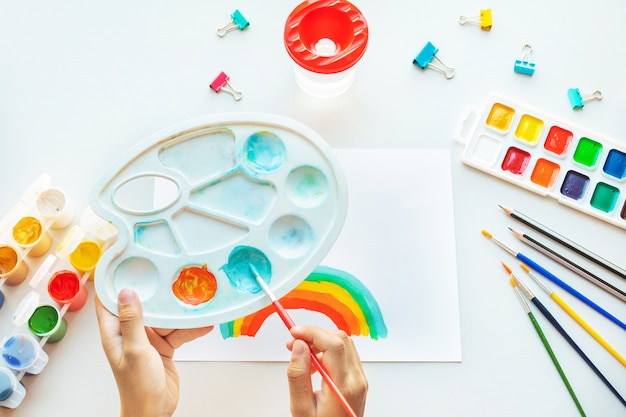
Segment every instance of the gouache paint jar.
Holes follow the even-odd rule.
[[[29,268],[22,258],[17,248],[7,244],[0,244],[0,279],[6,278],[6,284],[11,285],[17,285],[24,281],[28,273]]]
[[[25,216],[18,221],[13,228],[13,238],[17,244],[25,250],[28,250],[28,256],[37,257],[44,255],[50,248],[52,241],[50,236],[43,226],[40,220],[31,216]]]
[[[72,266],[82,273],[90,272],[94,270],[102,254],[101,246],[97,242],[90,240],[83,240],[78,245],[74,251],[69,256],[69,260]]]
[[[80,278],[75,272],[68,270],[60,270],[53,274],[48,283],[48,292],[51,298],[56,302],[62,305],[69,304],[68,311],[75,311],[83,307],[87,299],[87,291]]]
[[[0,406],[7,408],[17,408],[25,397],[26,391],[24,387],[17,378],[14,373],[7,368],[0,366]]]
[[[9,368],[31,374],[39,374],[48,362],[48,356],[39,344],[39,341],[33,336],[27,333],[19,333],[4,339],[2,346],[2,356],[4,361]]]
[[[50,227],[54,229],[63,229],[70,225],[74,216],[74,209],[68,201],[64,192],[57,188],[50,188],[40,192],[37,196],[36,201],[36,206],[39,213],[45,220],[50,222]]]
[[[28,329],[34,334],[40,337],[48,337],[47,342],[50,343],[55,343],[60,341],[65,336],[67,329],[67,323],[65,319],[61,317],[58,309],[51,305],[43,305],[37,306],[28,320]]]
[[[296,82],[306,92],[317,97],[333,97],[345,92],[353,83],[357,64],[365,52],[368,42],[368,26],[364,16],[354,5],[344,0],[307,0],[296,7],[287,18],[284,33],[284,42],[288,53],[293,60]]]

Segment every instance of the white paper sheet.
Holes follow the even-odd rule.
[[[342,149],[336,151],[347,177],[349,193],[349,206],[346,221],[340,236],[322,264],[349,272],[363,282],[378,302],[388,330],[388,338],[376,340],[361,336],[354,338],[363,362],[457,362],[462,360],[461,348],[450,156],[449,150],[389,149]],[[291,337],[275,312],[265,322],[255,337],[242,337],[223,339],[218,328],[206,336],[177,349],[175,361],[288,361],[289,355],[284,343]],[[304,310],[289,310],[298,325],[313,324],[334,328],[333,323],[323,314]]]

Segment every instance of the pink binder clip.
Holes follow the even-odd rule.
[[[232,95],[235,101],[239,101],[243,97],[243,93],[234,89],[230,83],[228,82],[230,78],[228,75],[221,71],[218,76],[210,83],[210,88],[214,90],[214,91],[218,93],[223,90],[227,92]]]

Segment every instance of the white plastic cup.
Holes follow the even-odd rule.
[[[36,202],[36,206],[39,213],[43,219],[50,222],[50,227],[54,229],[63,229],[70,225],[74,217],[74,211],[65,194],[60,188],[49,188],[42,191],[37,195]]]
[[[38,341],[34,336],[28,333],[17,333],[3,340],[2,345],[2,357],[4,361],[9,368],[31,374],[39,374],[47,364],[49,359],[47,353],[43,350]]]
[[[12,371],[5,367],[0,367],[0,406],[11,409],[16,408],[20,405],[26,394],[26,391],[24,387]]]

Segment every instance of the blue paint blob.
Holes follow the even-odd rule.
[[[8,399],[13,393],[13,382],[11,378],[8,374],[4,372],[0,372],[0,402]]]
[[[32,340],[23,336],[17,335],[16,336],[12,336],[4,343],[2,355],[7,364],[17,369],[22,369],[28,366],[35,360],[37,352],[36,351]]]
[[[620,151],[615,149],[611,149],[608,154],[603,169],[605,173],[619,179],[623,179],[626,175],[626,154]]]
[[[3,292],[1,290],[0,292],[0,307],[1,309],[3,305],[5,300],[5,296]]]
[[[271,172],[276,170],[282,166],[286,158],[286,149],[282,140],[274,133],[266,131],[262,131],[252,134],[246,141],[243,148],[244,161],[248,167],[256,171],[263,172]]]
[[[571,170],[567,172],[567,173],[563,182],[560,190],[562,195],[573,199],[578,200],[582,198],[589,182],[590,181],[589,177],[575,171]]]
[[[259,274],[265,281],[269,283],[272,273],[270,261],[263,252],[258,249],[248,246],[238,246],[233,249],[229,256],[227,264],[223,265],[220,269],[223,270],[232,286],[240,290],[254,294],[260,292],[262,289],[258,284],[250,269],[250,263],[254,266]]]

